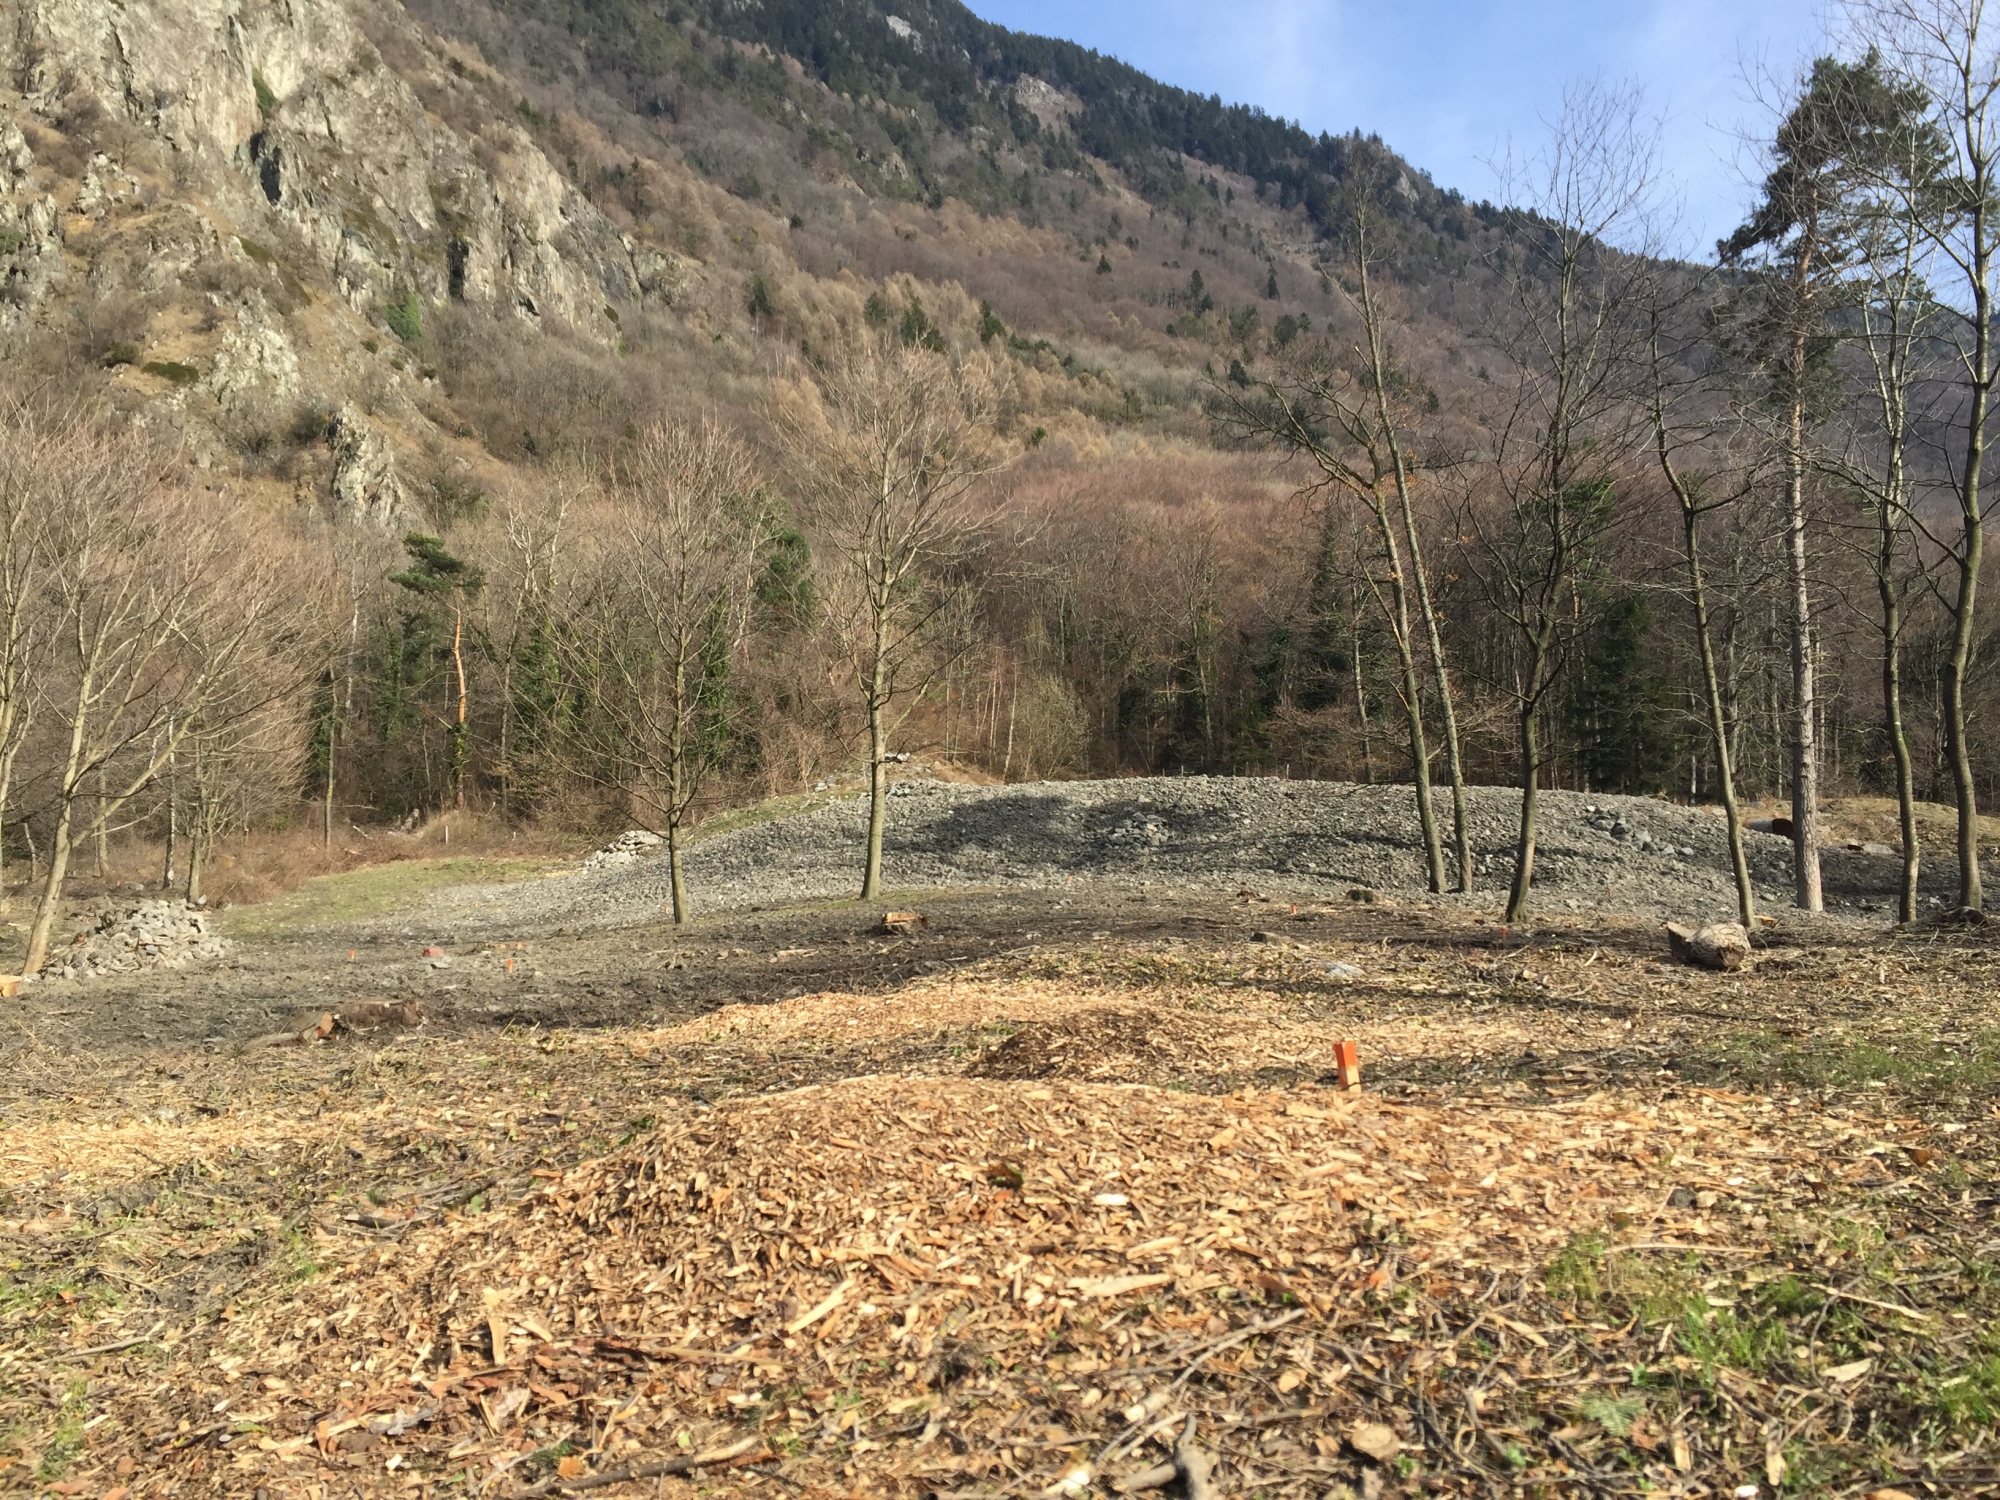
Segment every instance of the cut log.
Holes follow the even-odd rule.
[[[247,1049],[277,1046],[309,1044],[330,1037],[336,1028],[336,1019],[332,1013],[320,1013],[316,1018],[290,1029],[256,1036],[242,1044]]]
[[[1683,962],[1714,971],[1733,972],[1741,968],[1750,956],[1750,944],[1747,932],[1739,923],[1716,923],[1694,929],[1678,924],[1667,924],[1666,930],[1673,954]]]
[[[415,1027],[423,1021],[422,1004],[414,999],[395,1001],[378,999],[349,1002],[335,1010],[335,1018],[341,1027],[349,1029],[373,1029],[389,1027]]]

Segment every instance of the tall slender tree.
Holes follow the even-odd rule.
[[[1985,0],[1850,0],[1846,7],[1855,33],[1881,54],[1884,69],[1901,85],[1921,89],[1932,103],[1931,124],[1948,150],[1937,179],[1908,184],[1913,221],[1937,263],[1938,296],[1954,315],[1937,326],[1954,362],[1956,451],[1949,455],[1956,528],[1939,539],[1953,585],[1942,594],[1951,629],[1941,677],[1941,730],[1957,811],[1958,900],[1964,909],[1983,910],[1977,790],[1966,695],[1977,648],[1979,591],[1985,566],[1985,533],[1991,510],[1986,463],[1996,369],[1994,267],[2000,248],[2000,30],[1985,13]],[[1896,173],[1883,173],[1877,181],[1896,191]]]
[[[1615,519],[1619,479],[1651,435],[1645,396],[1651,309],[1664,265],[1651,238],[1657,131],[1636,95],[1580,85],[1571,89],[1546,149],[1519,174],[1522,209],[1510,218],[1509,257],[1497,265],[1509,296],[1494,336],[1513,361],[1514,377],[1493,420],[1492,478],[1498,505],[1469,504],[1465,518],[1486,560],[1482,580],[1487,599],[1512,632],[1514,649],[1503,685],[1514,703],[1521,802],[1507,920],[1519,921],[1529,909],[1538,845],[1539,792],[1548,763],[1543,714],[1585,621],[1585,572],[1595,566],[1599,545]]]
[[[1854,67],[1831,57],[1816,61],[1771,145],[1772,168],[1749,218],[1718,246],[1724,264],[1750,268],[1755,278],[1751,293],[1739,303],[1727,341],[1755,374],[1755,402],[1773,420],[1783,461],[1788,625],[1793,690],[1790,711],[1790,782],[1796,903],[1808,912],[1822,909],[1819,704],[1813,592],[1814,560],[1808,513],[1808,481],[1815,468],[1814,435],[1838,404],[1835,314],[1852,299],[1851,272],[1859,250],[1841,210],[1861,170],[1855,153],[1867,150],[1869,137],[1858,117],[1868,104],[1875,60]]]

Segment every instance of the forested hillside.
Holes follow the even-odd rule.
[[[955,4],[694,0],[306,0],[291,6],[0,2],[0,325],[8,367],[0,520],[0,852],[45,901],[119,839],[180,847],[178,881],[240,833],[310,825],[329,847],[453,810],[523,828],[686,827],[735,802],[918,756],[985,777],[1206,773],[1554,786],[1737,802],[1801,798],[1801,902],[1816,796],[1871,792],[1973,807],[2000,792],[1983,576],[1983,420],[1964,375],[1985,283],[1952,272],[1974,228],[1937,183],[1985,181],[1953,144],[1950,94],[1886,53],[1807,78],[1766,197],[1716,268],[1653,255],[1644,124],[1615,97],[1580,95],[1515,205],[1469,204],[1366,136],[1316,137],[1255,107],[1186,93],[1070,43],[1007,32]],[[1473,881],[1443,790],[1426,813],[1436,886]],[[1534,841],[1499,879],[1526,909]],[[1957,899],[1978,905],[1977,856],[1959,849]]]

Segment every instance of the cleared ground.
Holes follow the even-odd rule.
[[[583,880],[527,866],[523,880],[396,906],[433,883],[421,870],[346,876],[272,907],[230,913],[236,967],[34,989],[10,1012],[0,1203],[0,1487],[70,1494],[511,1494],[609,1479],[608,1492],[1097,1494],[1162,1460],[1189,1424],[1223,1494],[2000,1494],[1999,957],[1981,931],[1779,924],[1745,975],[1714,976],[1668,964],[1652,922],[1566,908],[1529,934],[1405,896],[1105,881],[898,892],[931,926],[899,938],[851,901],[751,902],[678,933],[658,921],[451,929],[449,918]],[[419,999],[421,1026],[241,1051],[277,1020],[358,998]],[[1359,1040],[1368,1088],[1333,1087],[1333,1043]]]

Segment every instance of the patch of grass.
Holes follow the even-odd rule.
[[[564,864],[549,860],[465,857],[399,861],[311,879],[298,889],[276,899],[223,914],[223,924],[232,936],[272,937],[297,929],[364,921],[412,906],[437,890],[454,885],[504,883],[536,878]]]
[[[842,793],[812,793],[808,792],[770,798],[750,806],[725,810],[704,820],[686,834],[689,843],[807,813],[838,798]]]
[[[141,366],[143,372],[164,380],[177,387],[189,386],[200,380],[200,371],[191,365],[175,361],[148,361]]]
[[[1991,1429],[2000,1424],[2000,1352],[1953,1375],[1939,1380],[1934,1386],[1927,1403],[1934,1414],[1954,1429]]]
[[[43,1447],[37,1477],[44,1483],[56,1482],[84,1450],[84,1426],[86,1382],[74,1379],[64,1388],[58,1424]]]
[[[267,119],[277,110],[279,100],[260,71],[253,69],[252,76],[253,87],[260,116]]]
[[[1949,1044],[1906,1031],[1873,1037],[1845,1036],[1800,1043],[1760,1029],[1734,1034],[1703,1060],[1696,1070],[1704,1076],[1766,1087],[1849,1088],[1876,1082],[1953,1094],[1982,1094],[2000,1091],[2000,1028],[1984,1028],[1962,1043]]]
[[[1549,1262],[1544,1271],[1545,1285],[1551,1296],[1568,1298],[1587,1306],[1594,1305],[1602,1295],[1605,1252],[1605,1244],[1601,1236],[1594,1233],[1578,1234]]]
[[[137,343],[127,342],[115,342],[106,347],[99,360],[100,366],[108,369],[123,365],[130,365],[139,362],[141,351]]]

